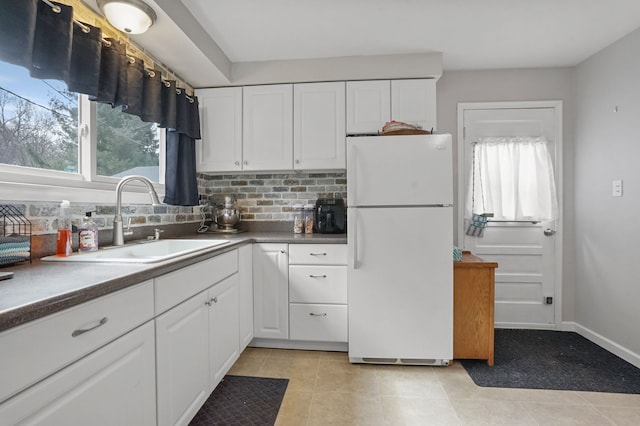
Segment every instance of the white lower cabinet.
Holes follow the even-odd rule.
[[[234,274],[209,289],[198,294],[156,318],[156,328],[158,425],[184,425],[189,423],[213,390],[238,358],[239,354],[239,317],[238,274]]]
[[[239,336],[239,276],[235,274],[212,288],[209,292],[209,336],[210,378],[209,383],[211,392],[216,387],[238,358],[240,353]]]
[[[287,244],[278,244],[262,243],[253,245],[254,307],[254,338],[289,339],[289,316],[288,311],[289,305]]]
[[[289,309],[290,321],[290,339],[304,341],[334,342],[347,343],[348,319],[346,269],[346,246],[337,244],[296,244],[289,247],[289,285],[290,305]]]
[[[0,405],[0,423],[8,425],[22,424],[35,425],[156,425],[154,341],[154,323],[150,321],[65,368]]]
[[[244,350],[254,337],[253,327],[254,329],[253,276],[253,249],[251,244],[242,246],[238,250],[238,264],[239,286],[239,310],[240,346],[240,353]]]
[[[168,311],[156,319],[157,400],[158,408],[158,425],[166,425],[187,424],[197,412],[209,395],[209,346],[208,331],[209,323],[208,292],[204,291]]]

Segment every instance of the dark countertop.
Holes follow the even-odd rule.
[[[347,239],[345,234],[334,235],[330,234],[294,234],[290,232],[247,232],[249,233],[229,234],[212,233],[185,235],[181,238],[196,239],[229,239],[230,244],[184,255],[168,261],[143,264],[63,262],[44,262],[39,259],[34,260],[32,264],[23,264],[3,269],[15,273],[12,279],[0,281],[0,332],[25,323],[142,282],[234,249],[244,244],[257,243],[277,243],[346,244]]]

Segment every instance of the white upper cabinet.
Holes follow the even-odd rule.
[[[242,171],[242,87],[230,87],[228,88],[200,89],[195,92],[199,101],[201,121],[202,140],[196,140],[197,171],[201,172],[216,171]]]
[[[411,79],[407,80],[391,80],[391,119],[419,126],[424,130],[437,129],[436,100],[436,79]]]
[[[370,133],[380,132],[385,123],[391,120],[400,121],[419,126],[425,130],[436,129],[436,79],[408,79],[406,80],[382,80],[347,82],[347,134]]]
[[[294,85],[294,170],[342,169],[346,168],[345,151],[345,82],[328,82],[326,83],[318,83],[298,84]]]
[[[346,83],[347,97],[347,134],[370,133],[379,131],[386,122],[390,121],[391,117],[391,88],[389,80],[377,80],[373,81],[350,81]]]
[[[247,171],[260,170],[293,170],[293,102],[292,97],[293,87],[292,83],[283,85],[249,86],[243,88],[243,170]]]

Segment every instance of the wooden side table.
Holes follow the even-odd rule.
[[[454,359],[486,359],[489,366],[494,366],[494,308],[495,270],[499,265],[495,262],[486,262],[467,251],[463,251],[462,261],[454,261]]]

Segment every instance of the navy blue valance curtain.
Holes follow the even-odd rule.
[[[87,94],[92,101],[110,104],[114,108],[121,108],[123,112],[137,116],[143,121],[159,123],[167,132],[167,159],[165,179],[166,194],[164,203],[176,205],[198,205],[198,198],[195,165],[195,140],[201,138],[197,97],[188,96],[184,89],[177,88],[175,80],[163,81],[159,70],[145,68],[143,60],[126,54],[126,45],[113,38],[103,39],[101,28],[73,20],[73,7],[61,3],[41,0],[0,0],[0,60],[25,67],[33,78],[62,80],[66,82],[70,91]]]

